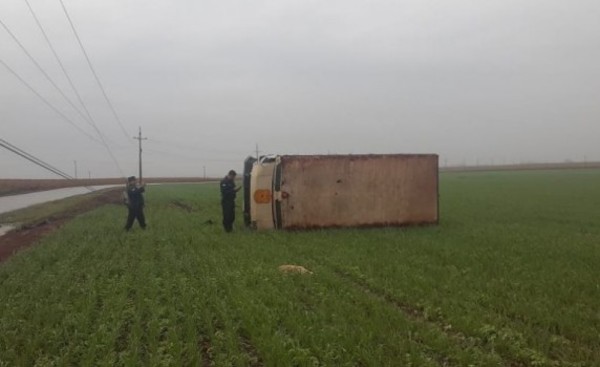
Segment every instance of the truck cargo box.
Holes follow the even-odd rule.
[[[438,156],[431,154],[423,155],[394,154],[390,155],[286,155],[265,157],[246,165],[245,179],[249,175],[249,180],[244,180],[244,192],[250,197],[245,197],[244,214],[248,219],[247,223],[258,229],[303,229],[337,227],[372,227],[435,224],[439,221],[438,200]]]

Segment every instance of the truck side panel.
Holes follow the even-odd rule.
[[[366,155],[362,156],[281,156],[281,228],[288,229],[340,227],[398,226],[416,224],[430,224],[438,222],[438,155]]]

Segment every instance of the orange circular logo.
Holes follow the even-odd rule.
[[[254,201],[259,204],[266,204],[270,203],[272,198],[271,191],[267,189],[260,189],[255,191],[253,197],[254,197]]]

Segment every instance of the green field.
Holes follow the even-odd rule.
[[[125,208],[110,204],[76,218],[36,246],[0,265],[0,366],[143,366],[600,366],[600,170],[486,173],[450,173],[441,175],[441,225],[420,228],[256,233],[243,229],[239,212],[236,232],[228,235],[221,230],[217,185],[186,185],[149,188],[146,197],[149,229],[123,233]],[[300,264],[313,271],[313,275],[281,275],[276,268],[282,264]]]

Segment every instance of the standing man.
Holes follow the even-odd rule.
[[[223,225],[226,232],[231,232],[233,228],[233,223],[235,219],[235,200],[237,191],[239,191],[240,187],[236,188],[234,180],[235,180],[236,174],[235,170],[230,170],[227,176],[222,179],[220,183],[221,198],[221,202],[223,214]]]
[[[144,198],[142,194],[145,192],[145,184],[140,184],[139,186],[135,176],[128,177],[127,190],[127,196],[128,216],[125,228],[126,232],[130,230],[133,224],[135,219],[137,219],[139,224],[142,229],[146,228],[145,216],[143,211],[144,205]]]

